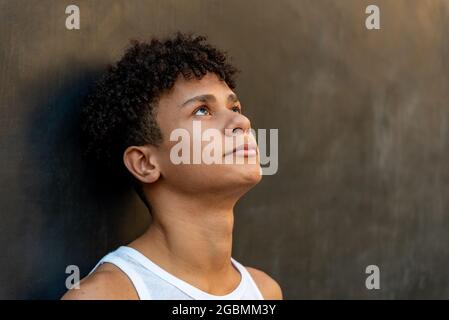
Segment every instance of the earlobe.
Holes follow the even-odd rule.
[[[156,156],[151,148],[146,146],[129,146],[125,151],[123,155],[123,161],[125,165],[130,172],[135,178],[144,183],[151,183],[155,182],[159,179],[160,175],[159,167],[157,163]]]

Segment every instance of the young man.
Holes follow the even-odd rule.
[[[226,54],[207,43],[205,37],[179,33],[162,41],[155,39],[148,43],[134,41],[122,59],[99,81],[84,110],[84,130],[89,139],[88,151],[113,172],[124,169],[152,216],[152,223],[142,236],[103,257],[87,277],[80,281],[80,289],[70,289],[62,299],[282,299],[281,288],[271,277],[258,269],[243,266],[232,257],[233,208],[239,198],[261,180],[261,173],[257,146],[250,130],[250,121],[242,113],[242,107],[234,91],[234,76],[237,71],[227,60]],[[201,134],[210,128],[219,134],[215,146],[222,146],[223,150],[215,148],[213,154],[222,160],[215,163],[180,163],[173,160],[179,154],[172,150],[181,143],[171,139],[173,133],[180,129],[188,134],[188,139],[181,142],[184,152],[191,156],[199,151],[193,146],[200,145],[203,151],[210,142],[194,132],[199,123]],[[245,142],[235,146],[236,140]]]

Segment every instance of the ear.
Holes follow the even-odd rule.
[[[123,159],[124,163],[127,168],[133,175],[137,179],[144,183],[151,183],[155,182],[159,179],[160,175],[159,167],[157,161],[156,153],[153,146],[129,146],[125,151],[123,155]]]

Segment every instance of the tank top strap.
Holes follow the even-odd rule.
[[[120,269],[124,273],[125,273],[132,283],[138,295],[140,300],[151,300],[152,297],[140,275],[138,274],[130,263],[120,256],[119,256],[115,250],[103,257],[91,271],[89,275],[93,272],[103,263],[110,263],[114,265]]]
[[[256,295],[258,300],[264,300],[264,298],[259,288],[252,277],[248,270],[240,263],[233,258],[231,256],[231,259],[235,267],[239,270],[242,275],[242,279],[243,278],[247,281],[249,286],[252,287],[253,291]]]

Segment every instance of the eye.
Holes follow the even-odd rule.
[[[239,106],[235,106],[230,109],[234,112],[242,113],[241,112],[241,110]]]
[[[210,115],[209,109],[207,107],[203,106],[202,106],[198,108],[194,111],[194,115],[202,116],[209,115]]]

